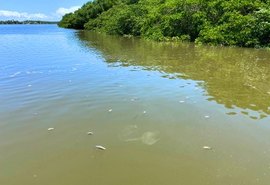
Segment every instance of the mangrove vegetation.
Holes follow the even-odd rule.
[[[109,34],[137,36],[158,41],[162,41],[173,40],[171,41],[185,40],[195,42],[199,44],[204,43],[215,45],[250,47],[270,47],[270,0],[95,0],[85,4],[78,10],[73,13],[66,14],[59,23],[59,26],[66,28],[93,30]]]

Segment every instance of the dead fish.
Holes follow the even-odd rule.
[[[133,102],[139,100],[139,98],[137,97],[133,97],[135,98],[131,98],[131,102],[132,100]]]
[[[211,150],[212,148],[209,146],[203,146],[203,149],[207,150]]]
[[[102,150],[106,150],[106,148],[100,145],[98,145],[94,146],[98,149]]]
[[[54,128],[48,128],[48,131],[50,131],[54,130]]]
[[[112,109],[109,109],[108,112],[112,112]]]
[[[209,118],[211,117],[207,115],[205,116],[204,117],[208,119]]]
[[[87,131],[87,135],[93,135],[93,132],[89,131],[88,133]]]

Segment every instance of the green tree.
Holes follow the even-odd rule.
[[[83,5],[82,8],[70,14],[63,16],[59,26],[66,28],[95,30],[109,34],[128,35],[138,36],[159,41],[174,40],[189,40],[198,43],[207,43],[215,45],[235,45],[245,47],[270,47],[270,0],[94,0]]]

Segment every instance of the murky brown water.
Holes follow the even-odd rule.
[[[0,185],[82,185],[86,184],[105,185],[180,185],[268,185],[270,180],[270,52],[266,50],[196,46],[192,44],[158,43],[131,38],[121,38],[86,32],[78,32],[60,29],[55,26],[0,26],[0,169]],[[96,145],[107,147],[104,151],[96,149]],[[94,135],[86,135],[90,130]],[[54,127],[52,131],[47,130]]]

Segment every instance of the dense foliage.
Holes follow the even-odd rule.
[[[59,26],[67,28],[95,30],[111,34],[140,36],[151,39],[160,41],[167,40],[185,40],[194,41],[197,43],[208,43],[216,45],[235,45],[245,47],[270,47],[270,0],[96,0],[85,4],[82,8],[73,13],[65,15],[59,24]]]

